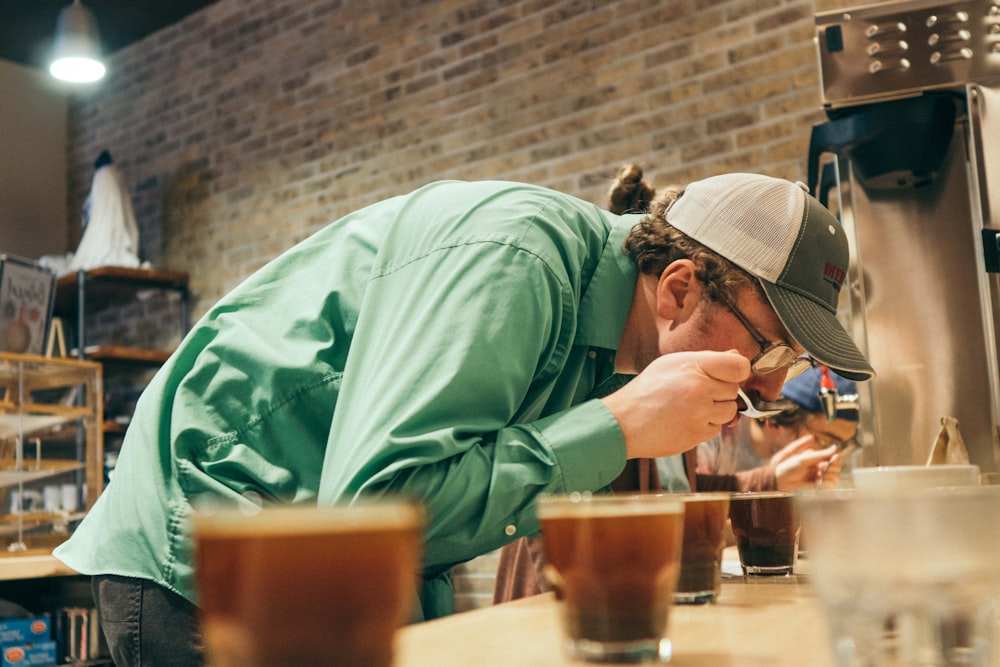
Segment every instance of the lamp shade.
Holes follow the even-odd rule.
[[[52,75],[61,80],[79,83],[93,82],[103,77],[105,73],[105,67],[101,60],[100,46],[96,22],[91,11],[78,0],[74,0],[72,4],[62,10],[58,18],[52,60],[49,70]]]

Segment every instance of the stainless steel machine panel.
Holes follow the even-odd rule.
[[[984,226],[1000,229],[1000,81],[992,83],[969,86],[968,97],[970,102],[969,111],[972,124],[972,140],[974,145],[972,171],[976,176],[974,198],[982,202],[981,215]]]
[[[994,341],[987,360],[991,368],[1000,368],[1000,340],[997,329],[1000,322],[1000,297],[1000,83],[991,84],[969,84],[967,96],[971,129],[969,140],[972,150],[969,167],[971,177],[971,200],[979,204],[978,210],[973,210],[973,216],[981,230],[982,247],[976,249],[983,260],[986,273],[982,274],[982,312],[995,314],[993,318],[985,317],[987,341]],[[993,382],[991,396],[996,397],[990,405],[993,422],[1000,425],[1000,376],[990,376]]]
[[[840,315],[878,373],[872,381],[859,385],[863,465],[925,463],[945,416],[957,418],[971,461],[987,471],[1000,468],[1000,131],[1000,1],[902,0],[816,14],[816,36],[824,106],[830,120],[814,127],[809,160],[811,185],[830,195],[831,207],[840,215],[851,244],[851,263]],[[833,177],[816,177],[819,165]]]
[[[1000,76],[1000,6],[999,2],[919,0],[904,2],[887,2],[850,9],[816,14],[816,39],[820,63],[821,87],[824,105],[830,107],[861,103],[871,98],[885,99]]]
[[[990,362],[988,351],[996,348],[992,340],[987,344],[981,302],[981,265],[977,262],[978,230],[972,225],[964,126],[955,131],[941,175],[930,186],[917,190],[866,189],[847,160],[838,160],[841,215],[852,245],[849,327],[877,372],[875,380],[859,386],[865,464],[889,465],[923,463],[927,458],[944,415],[956,417],[973,462],[985,469],[993,469],[995,431],[990,411],[995,362]]]

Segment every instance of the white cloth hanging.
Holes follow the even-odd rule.
[[[101,266],[120,266],[134,268],[140,265],[138,255],[139,237],[131,200],[120,173],[113,164],[108,164],[95,170],[91,191],[88,197],[89,219],[78,247],[68,268],[73,271]]]

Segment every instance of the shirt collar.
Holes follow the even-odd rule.
[[[581,300],[576,345],[587,345],[616,350],[620,341],[631,304],[637,278],[637,269],[632,261],[624,254],[623,245],[627,234],[642,216],[638,214],[616,215],[609,212],[602,212],[608,222],[609,232],[597,266]]]

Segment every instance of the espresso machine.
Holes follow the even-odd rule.
[[[856,465],[922,464],[926,461],[945,418],[955,418],[970,459],[984,471],[997,470],[1000,447],[1000,384],[998,334],[1000,327],[1000,4],[996,2],[910,0],[887,2],[816,14],[815,25],[823,107],[829,120],[814,126],[808,156],[809,186],[840,219],[849,239],[851,263],[838,315],[878,373],[870,383],[859,383],[860,453]]]

